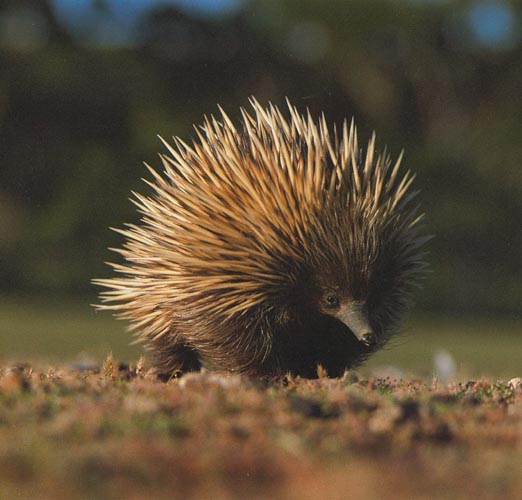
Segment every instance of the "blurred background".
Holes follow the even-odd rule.
[[[251,96],[283,106],[286,96],[302,111],[323,112],[331,123],[355,116],[363,141],[376,129],[378,144],[397,156],[404,147],[406,167],[414,170],[429,233],[436,235],[429,245],[431,270],[404,336],[369,365],[393,364],[396,368],[438,372],[437,358],[457,370],[504,375],[520,371],[522,352],[522,3],[512,0],[358,0],[325,2],[313,0],[0,0],[0,359],[71,360],[81,352],[98,359],[111,350],[122,359],[137,357],[140,348],[129,346],[125,326],[89,306],[98,299],[89,279],[111,275],[104,261],[116,258],[107,248],[121,245],[121,237],[107,229],[139,218],[128,199],[131,189],[148,192],[140,178],[147,175],[142,160],[159,167],[157,152],[163,149],[156,135],[190,138],[205,113],[217,113],[217,102],[234,118]]]

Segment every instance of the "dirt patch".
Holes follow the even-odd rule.
[[[511,381],[480,380],[444,385],[428,380],[361,379],[349,371],[342,378],[309,380],[287,377],[274,380],[258,380],[238,376],[203,372],[162,383],[140,362],[133,366],[119,365],[109,358],[103,367],[89,366],[36,370],[27,365],[4,366],[0,372],[0,497],[10,498],[213,498],[294,499],[395,498],[522,498],[522,385],[515,379]]]

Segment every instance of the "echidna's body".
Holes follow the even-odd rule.
[[[424,239],[418,235],[418,211],[409,208],[411,175],[398,176],[400,158],[392,167],[387,156],[375,156],[373,137],[364,156],[359,150],[355,128],[345,122],[341,133],[329,132],[323,116],[317,124],[309,116],[304,118],[290,105],[290,120],[285,120],[276,106],[265,110],[253,99],[254,117],[242,110],[242,128],[236,129],[224,112],[221,121],[206,118],[192,147],[175,138],[175,148],[167,145],[170,155],[161,155],[165,171],[163,176],[152,170],[154,195],[150,198],[136,194],[136,203],[143,215],[142,223],[120,231],[128,240],[120,252],[127,261],[125,265],[112,265],[123,276],[96,282],[111,289],[103,293],[104,307],[117,312],[118,317],[129,320],[153,353],[159,370],[166,374],[206,367],[255,374],[275,374],[288,372],[314,377],[318,363],[334,376],[364,359],[395,332],[399,318],[408,306],[410,295],[423,265],[418,250]]]

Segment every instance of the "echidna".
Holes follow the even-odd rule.
[[[327,127],[324,115],[316,122],[309,114],[302,117],[290,103],[288,119],[272,104],[266,110],[254,99],[250,99],[254,114],[241,109],[241,125],[238,129],[220,107],[221,119],[205,117],[204,124],[196,129],[197,139],[190,145],[174,137],[174,147],[163,141],[169,153],[160,155],[164,169],[162,176],[151,168],[153,196],[135,195],[135,203],[143,215],[141,223],[118,231],[127,238],[120,252],[126,264],[110,264],[122,277],[94,280],[109,290],[102,293],[103,308],[115,311],[118,318],[129,320],[155,358],[157,369],[166,376],[203,367],[259,375],[291,373],[313,378],[320,364],[332,377],[357,364],[382,345],[396,332],[398,321],[410,304],[411,295],[424,264],[419,249],[426,239],[419,234],[419,209],[410,207],[412,174],[399,175],[400,156],[393,166],[388,155],[375,153],[375,135],[370,139],[365,155],[359,149],[355,125],[344,122],[341,132]]]

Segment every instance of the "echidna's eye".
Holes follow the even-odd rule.
[[[334,294],[331,294],[327,295],[325,300],[328,307],[334,308],[339,306],[339,298]]]

